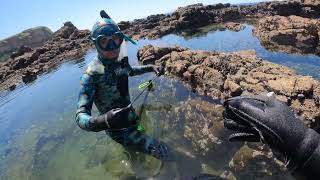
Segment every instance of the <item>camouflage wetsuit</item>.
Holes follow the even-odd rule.
[[[123,62],[106,60],[100,58],[91,62],[81,78],[81,87],[77,106],[78,108],[76,115],[76,123],[83,129],[89,131],[96,131],[106,130],[110,137],[119,143],[139,151],[150,154],[158,158],[164,157],[162,150],[167,148],[161,143],[154,139],[137,130],[136,126],[137,116],[133,108],[129,113],[125,114],[119,123],[109,129],[93,126],[90,123],[92,105],[95,104],[101,115],[112,109],[125,107],[130,103],[130,99],[128,87],[128,76],[133,76],[142,74],[148,72],[153,72],[153,66],[140,66],[132,67],[125,61],[121,61]]]

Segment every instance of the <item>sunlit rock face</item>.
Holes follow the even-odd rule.
[[[310,77],[298,75],[292,70],[286,67],[269,62],[257,57],[254,51],[244,51],[232,53],[226,53],[199,51],[195,51],[179,47],[156,47],[148,45],[138,51],[138,57],[140,62],[160,65],[164,65],[167,73],[183,80],[194,90],[204,95],[210,96],[214,98],[224,99],[228,97],[240,95],[256,95],[266,93],[271,91],[275,92],[277,98],[285,102],[293,108],[301,117],[305,124],[313,128],[318,128],[320,115],[319,104],[319,89],[320,85],[318,81]]]
[[[312,19],[304,18],[297,16],[291,16],[287,17],[281,16],[269,16],[271,17],[266,17],[259,20],[258,26],[254,29],[254,33],[258,38],[263,46],[270,50],[276,51],[280,51],[290,53],[315,54],[320,55],[320,37],[319,39],[320,31],[320,21],[317,19]]]

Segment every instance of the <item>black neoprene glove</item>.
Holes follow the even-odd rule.
[[[164,75],[165,71],[164,67],[162,66],[152,66],[153,70],[156,74],[158,76]]]
[[[123,127],[125,127],[129,125],[127,120],[128,116],[128,114],[130,111],[131,107],[127,106],[129,107],[121,108],[119,108],[113,109],[109,111],[102,115],[96,117],[92,117],[90,120],[90,125],[92,130],[93,129],[94,131],[98,131],[110,129],[119,129]]]
[[[284,103],[277,100],[273,97],[263,96],[258,96],[254,97],[237,97],[226,100],[224,104],[225,108],[224,115],[224,126],[229,129],[238,132],[233,134],[229,138],[230,141],[235,141],[239,140],[244,141],[258,142],[260,141],[269,145],[271,149],[280,153],[285,156],[287,165],[291,170],[306,174],[311,177],[320,174],[320,147],[320,138],[318,133],[311,129],[305,127],[301,120],[297,118],[293,110]]]

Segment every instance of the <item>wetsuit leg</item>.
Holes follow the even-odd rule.
[[[145,153],[150,155],[158,159],[163,160],[172,160],[172,156],[170,151],[168,145],[153,138],[147,135],[142,132],[137,131],[135,128],[128,128],[130,129],[123,130],[120,132],[114,132],[110,133],[110,137],[119,143],[123,145],[132,150]]]
[[[128,137],[128,148],[131,148],[137,151],[145,153],[155,157],[156,158],[162,160],[170,160],[172,159],[170,150],[167,144],[164,143],[159,141],[154,138],[147,135],[142,132],[135,130],[131,132],[130,133]]]

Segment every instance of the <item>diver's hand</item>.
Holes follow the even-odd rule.
[[[111,110],[104,114],[104,118],[107,125],[109,125],[109,127],[112,127],[113,124],[120,121],[122,119],[126,117],[124,116],[127,116],[130,110],[131,106],[126,106],[128,107],[120,108],[116,108]]]
[[[224,115],[224,126],[229,129],[238,132],[233,134],[229,138],[230,141],[248,141],[255,142],[260,141],[269,145],[273,151],[278,151],[286,157],[286,162],[291,166],[295,166],[295,170],[298,166],[302,166],[319,145],[319,135],[313,130],[305,127],[301,120],[298,119],[292,109],[285,104],[277,100],[273,97],[263,96],[258,96],[254,97],[237,97],[226,100],[224,104],[225,108]]]
[[[158,76],[164,75],[165,71],[164,67],[162,66],[152,66],[153,70],[156,74]]]
[[[129,104],[129,105],[123,108],[116,108],[109,111],[102,115],[96,117],[92,117],[90,120],[90,122],[91,126],[96,127],[100,127],[96,129],[104,129],[104,130],[113,128],[116,124],[119,124],[119,122],[127,117],[129,112],[132,108],[131,104]]]

